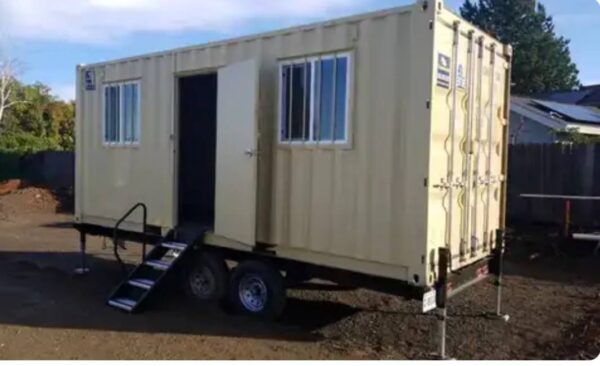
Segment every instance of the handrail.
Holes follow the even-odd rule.
[[[137,209],[141,207],[143,211],[143,228],[142,230],[143,234],[146,234],[147,224],[147,206],[142,202],[136,204],[132,207],[119,219],[115,225],[113,233],[113,251],[116,258],[121,265],[124,272],[126,271],[125,266],[118,252],[118,246],[117,242],[118,236],[118,230],[121,224]],[[146,240],[143,241],[142,261],[144,261],[146,257]]]

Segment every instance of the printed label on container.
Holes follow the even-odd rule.
[[[450,72],[451,60],[449,56],[439,53],[438,56],[438,61],[437,82],[437,86],[445,88],[450,88]]]
[[[451,61],[450,57],[441,53],[439,53],[438,56],[438,65],[440,68],[449,70]]]
[[[466,85],[466,80],[464,72],[464,68],[462,64],[459,64],[457,69],[456,82],[458,88],[465,89]]]
[[[450,74],[448,71],[444,70],[438,69],[437,76],[437,85],[444,88],[448,89],[450,86]]]
[[[92,68],[91,70],[86,70],[84,74],[84,76],[85,90],[90,91],[92,91],[96,89],[96,79],[95,72]]]

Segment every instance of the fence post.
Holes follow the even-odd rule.
[[[571,212],[571,202],[568,198],[566,201],[565,199],[564,215],[564,219],[563,236],[568,239],[570,232]]]

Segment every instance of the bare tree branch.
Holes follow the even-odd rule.
[[[17,81],[16,78],[22,70],[22,65],[17,59],[8,59],[4,60],[0,60],[0,132],[2,129],[3,120],[5,113],[10,107],[22,102],[10,97],[12,97],[13,89]]]
[[[31,102],[29,101],[11,101],[5,105],[6,110],[7,109],[12,106],[18,104],[31,104]]]

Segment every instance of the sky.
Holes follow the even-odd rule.
[[[113,59],[213,41],[368,11],[376,10],[413,3],[415,0],[53,0],[0,0],[0,57],[18,59],[24,65],[21,77],[25,82],[39,81],[50,86],[56,95],[64,99],[73,99],[75,92],[75,66],[79,64],[94,63]],[[571,54],[580,71],[580,80],[584,85],[600,84],[600,0],[540,0],[554,19],[557,33],[571,40]],[[445,5],[457,11],[464,0],[446,0]]]

